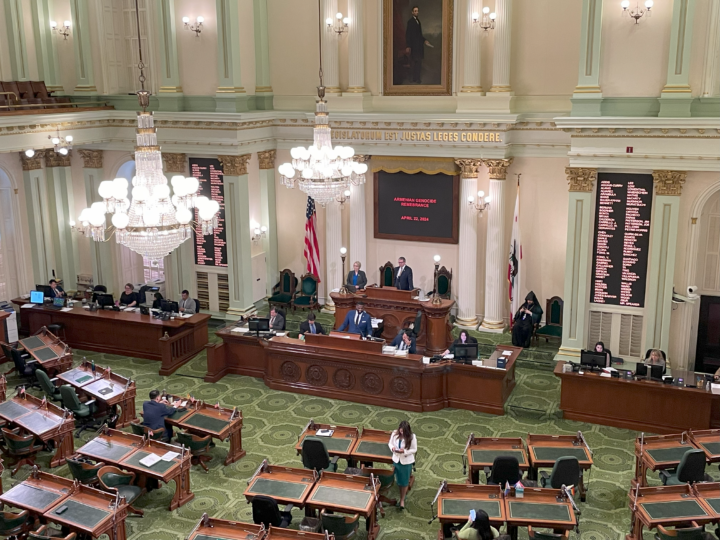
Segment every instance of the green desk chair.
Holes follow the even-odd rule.
[[[534,530],[532,526],[528,526],[528,536],[530,540],[569,540],[569,530],[562,533],[543,532],[538,530]]]
[[[133,434],[143,436],[148,436],[154,440],[162,440],[165,435],[165,428],[151,429],[148,427],[136,422],[131,422],[131,429]],[[152,436],[149,435],[152,433]]]
[[[104,466],[103,462],[95,464],[71,458],[66,458],[67,465],[74,479],[78,480],[80,483],[91,486],[98,483],[98,471]]]
[[[677,528],[673,529],[667,529],[659,525],[658,525],[655,537],[656,540],[675,540],[679,539],[688,540],[715,540],[715,537],[711,533],[705,532],[703,527],[698,525],[696,522],[692,522],[690,527]]]
[[[54,384],[58,379],[56,378],[50,379],[46,372],[38,368],[35,373],[41,389],[50,400],[57,402],[62,402],[62,397],[59,388]]]
[[[277,306],[289,308],[297,287],[298,281],[293,272],[289,269],[285,269],[280,272],[280,281],[273,287],[272,294],[268,300],[270,307]]]
[[[271,527],[288,528],[292,520],[292,515],[289,510],[283,511],[279,509],[277,501],[271,497],[261,495],[257,495],[251,500],[253,521],[257,525],[262,524],[267,528]]]
[[[547,488],[560,489],[562,485],[569,486],[574,486],[580,489],[582,474],[577,458],[570,456],[565,456],[557,459],[553,466],[552,472],[548,475],[546,471],[540,471],[540,482],[542,488]],[[581,493],[581,500],[585,502],[585,495]]]
[[[132,484],[135,478],[135,473],[123,471],[115,466],[103,466],[98,472],[98,478],[101,488],[108,492],[117,493],[120,497],[124,497],[128,505],[128,511],[138,515],[143,516],[144,512],[133,507],[132,503],[140,497],[143,493],[143,489],[138,486]]]
[[[452,294],[452,270],[447,270],[445,266],[442,266],[436,273],[437,290],[437,294],[442,298],[446,299],[450,299]]]
[[[318,298],[319,278],[315,275],[307,273],[300,278],[300,289],[295,293],[291,303],[293,311],[297,308],[304,309],[319,310]]]
[[[7,537],[24,537],[33,527],[33,520],[28,511],[26,510],[19,513],[7,512],[8,511],[0,512],[0,536]]]
[[[13,477],[23,465],[36,466],[34,458],[37,453],[44,448],[43,442],[38,440],[36,445],[36,438],[34,434],[21,435],[18,427],[12,431],[2,427],[2,432],[5,445],[4,453],[14,461],[7,465],[16,467],[10,472]]]
[[[50,528],[46,525],[42,525],[38,530],[29,532],[28,540],[76,540],[77,536],[74,532],[69,533],[67,536],[63,536],[61,532],[55,529]]]
[[[546,320],[545,325],[537,329],[536,334],[537,339],[544,338],[547,343],[551,339],[562,340],[563,312],[563,299],[557,296],[554,296],[546,301],[546,312],[545,310]]]
[[[393,287],[394,285],[395,276],[394,267],[392,262],[388,261],[386,264],[379,268],[380,278],[380,287]]]
[[[359,514],[355,514],[350,516],[346,516],[339,514],[332,514],[328,513],[323,509],[321,512],[321,517],[322,529],[327,532],[334,535],[335,540],[344,540],[352,537],[356,534],[359,524]]]
[[[75,432],[75,437],[79,438],[81,433],[85,430],[90,429],[96,429],[100,426],[95,417],[97,411],[96,400],[91,400],[85,403],[82,403],[76,393],[74,388],[68,385],[63,385],[60,389],[63,407],[70,410],[73,414],[75,419],[76,425],[79,429]]]
[[[191,454],[191,465],[200,465],[207,474],[209,470],[205,463],[212,460],[212,456],[208,455],[212,438],[210,435],[203,437],[185,432],[179,432],[176,438],[177,442],[190,450]]]
[[[682,485],[686,483],[693,483],[713,480],[705,473],[706,460],[704,451],[699,449],[694,449],[686,451],[675,471],[668,471],[660,470],[659,475],[663,485]]]
[[[303,441],[301,454],[303,466],[308,469],[312,469],[320,472],[324,470],[330,472],[336,472],[338,457],[330,458],[326,447],[323,441],[318,438],[312,437],[306,437]]]
[[[361,474],[364,476],[370,476],[371,473],[380,481],[379,498],[382,503],[394,507],[398,500],[389,498],[388,494],[391,488],[394,484],[394,473],[393,469],[371,468],[363,468]],[[380,511],[382,516],[385,516],[384,508],[381,507]]]

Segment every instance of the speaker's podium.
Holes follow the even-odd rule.
[[[421,328],[416,341],[417,353],[429,356],[442,354],[452,341],[449,314],[455,301],[442,299],[440,304],[433,304],[431,299],[422,302],[417,299],[419,293],[418,289],[406,291],[388,287],[368,286],[365,290],[347,294],[331,293],[330,295],[335,305],[335,328],[339,328],[349,311],[355,309],[355,304],[360,301],[365,302],[365,310],[374,318],[383,319],[383,329],[382,336],[389,344],[405,326],[414,323],[418,312],[422,313]]]

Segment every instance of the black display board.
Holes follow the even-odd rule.
[[[593,252],[592,280],[590,302],[600,304],[637,307],[644,307],[649,246],[653,181],[652,175],[616,173],[599,173],[598,180],[595,215],[595,229]]]
[[[198,179],[200,185],[198,195],[218,202],[220,206],[218,217],[218,227],[214,229],[213,234],[204,236],[200,227],[196,225],[195,232],[195,261],[197,265],[224,267],[228,267],[228,260],[225,225],[225,209],[222,165],[218,159],[208,158],[190,158],[189,162],[191,175]],[[195,222],[199,219],[197,207],[195,213]]]
[[[381,171],[374,174],[374,238],[441,243],[457,243],[459,226],[459,177],[445,174],[435,174],[431,175],[423,173],[409,174],[401,172],[395,173]]]

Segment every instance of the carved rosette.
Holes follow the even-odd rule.
[[[261,151],[258,152],[259,166],[260,170],[274,169],[275,166],[276,150],[272,149],[273,150]]]
[[[34,157],[30,158],[27,157],[23,151],[19,153],[21,161],[23,171],[28,171],[40,169],[42,168],[42,164],[41,160],[45,153],[43,150],[35,151]]]
[[[326,384],[328,377],[326,370],[320,366],[314,365],[307,368],[306,373],[306,378],[309,383],[314,386],[323,386]]]
[[[489,178],[497,180],[506,180],[507,170],[514,158],[510,158],[508,159],[488,159],[482,160],[484,164],[488,167],[489,171]]]
[[[61,167],[71,167],[71,157],[72,151],[70,150],[67,155],[64,156],[52,150],[47,150],[44,155],[45,159],[45,164],[46,168]]]
[[[223,174],[230,176],[240,176],[248,174],[247,167],[249,161],[251,157],[251,154],[244,154],[246,155],[234,156],[217,156],[223,167]]]
[[[301,370],[298,365],[293,362],[289,361],[285,361],[280,367],[280,373],[283,379],[287,382],[295,383],[299,381],[301,377]]]
[[[186,168],[186,153],[167,153],[163,152],[162,155],[165,171],[167,173],[174,173],[185,174]]]
[[[686,181],[687,171],[653,171],[653,177],[656,195],[679,196],[681,195],[683,185]]]
[[[477,178],[479,169],[482,165],[483,161],[479,159],[455,159],[455,162],[461,170],[461,178]]]
[[[381,393],[383,389],[383,381],[381,377],[374,373],[366,373],[361,380],[361,384],[363,391],[369,394],[375,395]]]
[[[567,176],[570,192],[592,192],[594,183],[597,179],[597,169],[592,168],[570,167],[566,167],[565,171]]]
[[[333,375],[333,382],[336,387],[343,390],[350,390],[354,387],[355,383],[355,378],[353,374],[349,370],[345,369],[338,369]]]
[[[86,168],[99,169],[103,167],[103,150],[92,150],[82,149],[77,151],[83,160],[83,167]]]
[[[390,391],[392,395],[398,398],[404,399],[409,397],[412,393],[413,387],[412,383],[404,377],[396,377],[391,380],[390,385]]]

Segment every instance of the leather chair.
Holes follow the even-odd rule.
[[[16,467],[10,472],[13,477],[23,465],[36,466],[34,458],[37,453],[44,448],[42,441],[37,440],[34,434],[21,435],[18,427],[12,431],[2,427],[2,433],[5,444],[4,454],[13,461],[7,465]]]
[[[195,314],[200,313],[201,306],[200,305],[200,301],[197,299],[193,299],[195,304]]]
[[[35,373],[39,384],[46,397],[55,402],[62,402],[62,397],[59,388],[55,386],[54,382],[58,380],[57,378],[50,379],[46,372],[40,369],[38,369]]]
[[[308,469],[312,469],[320,472],[324,470],[330,472],[336,472],[338,457],[330,458],[326,447],[323,441],[317,438],[311,437],[306,437],[303,441],[301,454],[303,466]]]
[[[265,528],[274,527],[287,528],[292,520],[292,514],[288,511],[281,512],[275,499],[266,496],[258,495],[252,499],[253,522],[256,524],[264,524]]]
[[[209,472],[209,468],[204,463],[212,460],[212,456],[208,455],[212,438],[210,435],[204,436],[204,437],[185,432],[179,432],[176,438],[177,442],[190,450],[191,454],[191,465],[200,465],[205,472]]]
[[[663,470],[658,473],[663,485],[682,485],[688,483],[695,483],[699,482],[712,481],[712,478],[705,474],[706,459],[704,451],[699,449],[693,449],[685,452],[676,470],[672,471]]]
[[[328,513],[323,509],[321,512],[321,516],[322,529],[328,533],[333,534],[336,540],[344,540],[352,537],[357,531],[359,523],[359,514],[347,516],[339,514],[334,514]]]
[[[536,332],[537,339],[544,338],[547,343],[551,339],[562,340],[563,312],[563,299],[557,296],[554,296],[546,301],[546,309],[545,313],[546,319],[545,325],[539,328]]]
[[[10,353],[14,363],[17,374],[27,382],[16,387],[25,386],[40,388],[36,378],[37,361],[32,361],[26,362],[26,358],[20,349],[11,349]]]
[[[412,326],[412,332],[416,339],[418,337],[422,329],[422,311],[418,310],[416,315],[415,320]]]
[[[453,275],[452,270],[447,270],[445,266],[443,266],[436,272],[435,277],[437,285],[437,294],[442,298],[447,299],[451,299],[452,295],[452,279]]]
[[[29,533],[28,538],[30,540],[76,540],[77,536],[75,532],[71,532],[65,537],[62,532],[51,528],[47,525],[43,525],[36,530]]]
[[[528,536],[530,540],[569,540],[569,530],[562,533],[555,533],[538,531],[531,526],[528,526]]]
[[[71,458],[66,458],[66,461],[73,478],[86,485],[94,485],[98,483],[98,473],[105,464],[101,462],[96,464],[89,463],[89,462]]]
[[[359,473],[360,475],[369,477],[372,473],[380,482],[379,491],[379,498],[381,502],[389,506],[394,507],[397,501],[396,499],[391,499],[388,495],[390,490],[394,484],[394,473],[393,469],[377,468],[362,468]],[[385,513],[383,506],[380,510],[382,516],[384,517]],[[349,474],[346,469],[345,474]]]
[[[64,324],[60,323],[54,323],[47,326],[49,332],[56,336],[56,337],[62,341],[66,341],[65,328]]]
[[[380,287],[394,287],[395,277],[394,267],[392,262],[388,261],[386,264],[379,268],[380,280]]]
[[[132,484],[136,475],[132,472],[125,472],[115,466],[105,466],[101,467],[97,474],[98,480],[101,488],[108,492],[117,493],[120,497],[124,497],[128,505],[128,511],[141,516],[145,515],[143,511],[133,507],[132,503],[136,500],[143,494],[144,490],[138,486]]]
[[[143,436],[147,436],[154,440],[163,440],[165,437],[165,428],[152,429],[152,430],[148,427],[136,422],[131,422],[131,429],[133,434]],[[152,436],[149,434],[152,433]]]
[[[298,281],[293,272],[289,269],[285,269],[280,272],[280,281],[272,288],[272,293],[268,300],[270,307],[277,306],[290,307],[293,298],[298,285]]]
[[[19,513],[7,512],[8,511],[0,512],[0,536],[7,537],[24,537],[33,527],[33,520],[27,509]]]
[[[555,489],[560,489],[562,485],[579,487],[581,472],[577,458],[570,456],[565,456],[557,459],[553,466],[552,470],[550,474],[544,471],[540,471],[540,481],[542,489],[548,487]]]
[[[522,475],[517,458],[513,456],[497,456],[494,460],[491,468],[485,468],[484,470],[486,477],[486,484],[491,485],[500,485],[504,487],[507,482],[512,486],[522,479]]]
[[[662,356],[665,363],[663,367],[663,374],[665,374],[667,370],[667,357],[665,351],[661,350],[660,351],[662,355]],[[645,354],[644,359],[645,360],[649,359],[651,353],[653,349],[648,349]]]
[[[313,274],[307,273],[300,278],[300,286],[299,290],[295,292],[291,303],[293,311],[297,308],[303,309],[319,310],[318,298],[319,278]]]
[[[74,388],[68,385],[63,385],[60,389],[63,407],[70,410],[73,413],[78,429],[75,434],[75,438],[79,438],[81,434],[84,430],[98,428],[99,424],[95,416],[97,411],[96,400],[92,400],[82,403],[78,397]]]
[[[675,540],[679,539],[686,540],[715,540],[715,537],[710,533],[704,531],[704,527],[700,526],[695,522],[691,522],[690,528],[684,526],[681,528],[667,529],[659,524],[654,538],[657,540]]]

